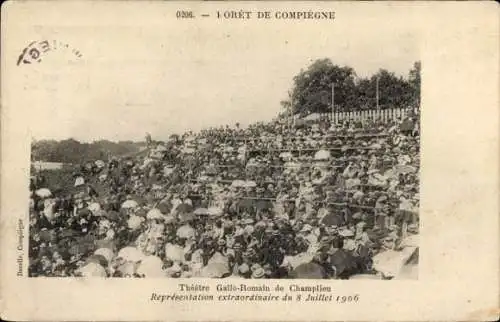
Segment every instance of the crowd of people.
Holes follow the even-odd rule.
[[[308,124],[293,125],[279,120],[251,125],[245,128],[239,126],[214,128],[171,136],[167,142],[158,142],[148,139],[148,148],[136,155],[106,160],[91,160],[75,169],[73,189],[60,191],[36,183],[42,181],[34,173],[30,203],[30,276],[168,277],[307,278],[332,278],[347,279],[356,274],[376,274],[372,258],[381,251],[401,249],[404,240],[418,233],[420,134],[418,128],[419,116],[417,111],[404,119],[386,120],[377,119],[332,121],[324,120]],[[401,126],[413,121],[414,127]]]

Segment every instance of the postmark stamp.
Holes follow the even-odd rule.
[[[18,58],[17,63],[18,66],[28,64],[40,63],[45,56],[49,55],[54,52],[59,51],[64,51],[69,54],[73,57],[78,59],[82,58],[82,54],[79,50],[67,43],[61,41],[55,40],[42,40],[40,41],[33,41],[28,44],[22,51]]]

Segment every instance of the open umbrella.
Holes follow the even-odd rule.
[[[178,236],[180,238],[184,238],[188,239],[194,237],[195,235],[195,231],[191,226],[187,225],[182,225],[184,226],[179,227],[177,231],[176,232],[176,236]]]
[[[174,171],[174,166],[165,166],[163,170],[164,175],[168,176],[169,175],[173,173]]]
[[[248,180],[250,181],[246,181],[244,185],[246,187],[250,187],[250,188],[258,186],[257,185],[255,181]]]
[[[221,253],[219,252],[217,252],[213,254],[213,255],[208,261],[207,265],[213,263],[222,263],[228,265],[229,263],[229,259]]]
[[[204,208],[197,208],[194,212],[195,215],[201,216],[205,215],[209,215],[209,213],[208,209]]]
[[[117,257],[123,259],[127,261],[136,262],[140,261],[144,258],[144,254],[141,251],[134,247],[124,247],[118,252]]]
[[[373,267],[376,271],[381,272],[384,276],[391,277],[397,276],[403,267],[406,261],[409,257],[407,252],[399,251],[390,250],[379,253],[373,257]]]
[[[142,259],[142,260],[137,269],[137,273],[146,277],[155,278],[165,277],[166,275],[165,271],[162,269],[163,265],[162,261],[159,257],[155,256],[147,256]]]
[[[294,268],[298,267],[298,266],[303,264],[310,263],[313,259],[314,255],[310,253],[301,253],[294,256],[288,256],[286,257],[286,261]]]
[[[161,220],[164,219],[164,216],[159,209],[155,208],[154,208],[150,210],[149,210],[146,216],[147,219],[152,219],[150,220],[159,219]]]
[[[279,157],[283,159],[289,159],[293,157],[293,155],[289,152],[284,152],[280,153]]]
[[[119,272],[124,276],[132,276],[136,273],[137,267],[138,266],[136,263],[132,262],[129,261],[122,264],[115,270]]]
[[[222,278],[229,274],[230,272],[228,265],[226,263],[218,262],[212,262],[214,263],[210,263],[201,270],[201,277],[210,278]]]
[[[104,257],[109,264],[111,261],[114,257],[114,252],[109,248],[98,248],[94,253],[94,255],[99,255]]]
[[[294,268],[290,274],[291,278],[304,279],[323,279],[327,278],[327,275],[324,268],[318,264],[310,262],[298,265],[295,269]]]
[[[244,187],[245,185],[245,181],[241,180],[234,180],[231,184],[231,186],[236,187]]]
[[[143,222],[144,220],[144,218],[139,216],[133,215],[128,219],[127,224],[128,228],[132,230],[135,230],[139,228]]]
[[[185,259],[184,254],[184,250],[181,246],[173,244],[167,243],[165,247],[165,258],[175,262],[183,262]]]
[[[84,277],[106,277],[107,275],[105,269],[100,265],[96,263],[92,262],[90,262],[85,265],[77,270],[78,274],[79,273]]]
[[[87,259],[87,263],[95,263],[100,265],[103,267],[109,266],[108,265],[109,262],[103,255],[95,254],[93,255],[92,255]]]
[[[132,200],[126,200],[126,201],[122,203],[121,207],[125,209],[129,209],[136,208],[138,207],[138,203],[136,201]]]
[[[52,196],[52,194],[50,190],[46,188],[41,188],[37,190],[36,189],[35,194],[38,196],[42,198],[48,198]]]
[[[170,215],[165,215],[164,218],[164,223],[167,224],[171,224],[175,222],[175,218],[174,216],[169,214]]]
[[[316,160],[327,160],[331,157],[331,153],[329,151],[325,150],[319,150],[319,151],[315,153],[314,158]]]
[[[212,216],[218,216],[222,215],[223,211],[223,210],[217,207],[209,207],[208,210],[209,215]]]

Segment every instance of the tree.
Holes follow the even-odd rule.
[[[119,156],[134,153],[140,150],[141,144],[136,142],[128,141],[113,142],[106,140],[101,140],[90,143],[82,143],[73,139],[66,139],[68,140],[56,141],[41,140],[32,143],[32,160],[37,160],[49,162],[59,162],[75,164],[87,161],[91,161],[99,159],[104,160],[108,159],[109,155],[114,155]]]
[[[319,59],[312,63],[306,71],[302,70],[294,79],[294,87],[291,94],[294,104],[293,103],[294,114],[306,115],[312,113],[322,113],[331,111],[332,91],[332,83],[335,87],[335,106],[341,109],[345,109],[351,104],[356,96],[356,92],[355,79],[356,75],[353,68],[346,66],[341,67],[332,63],[330,59]]]
[[[420,106],[421,84],[421,63],[422,62],[419,61],[415,62],[412,69],[410,70],[409,75],[409,83],[412,89],[413,93],[413,97],[412,97],[414,101],[417,106]]]
[[[386,108],[407,107],[409,103],[408,99],[408,95],[411,90],[408,82],[401,77],[397,77],[395,74],[384,69],[380,69],[376,74],[371,77],[372,86],[376,89],[378,78],[379,96],[379,105],[381,109]]]
[[[365,78],[359,79],[356,85],[357,101],[356,106],[360,109],[368,109],[373,108],[376,104],[376,83],[374,84],[372,79]]]
[[[357,78],[354,69],[348,66],[336,66],[328,59],[320,59],[312,63],[306,70],[302,70],[294,79],[294,86],[287,100],[280,102],[283,110],[282,115],[287,115],[291,105],[295,114],[306,115],[319,112],[323,113],[331,111],[332,93],[331,84],[335,84],[335,104],[336,110],[347,110],[374,109],[377,105],[377,83],[378,85],[379,107],[383,109],[388,108],[406,108],[412,106],[420,106],[420,62],[415,62],[407,79],[382,68],[375,74],[367,78]]]

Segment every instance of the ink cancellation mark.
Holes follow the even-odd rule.
[[[41,41],[33,41],[26,47],[22,51],[18,58],[17,63],[18,66],[26,64],[33,64],[42,62],[43,58],[52,53],[57,52],[65,52],[75,58],[79,59],[83,56],[80,51],[66,43],[60,41],[54,40],[43,40]]]

